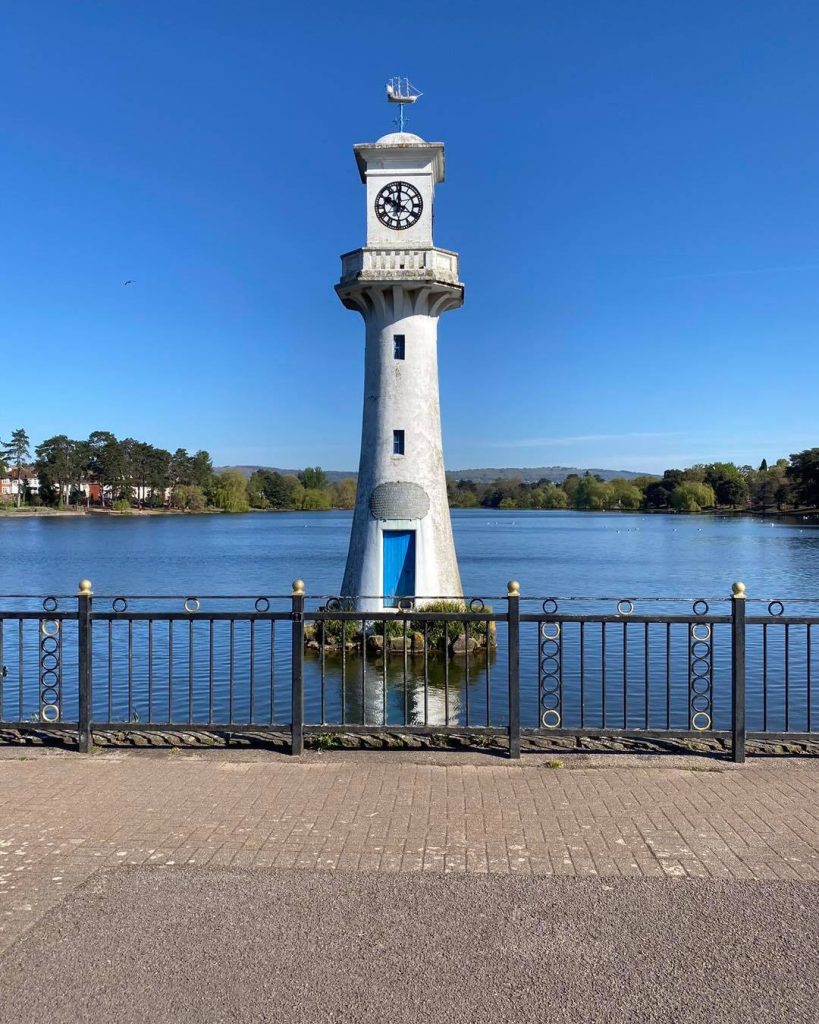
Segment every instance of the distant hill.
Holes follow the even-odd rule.
[[[630,480],[645,474],[624,470],[601,469],[552,466],[546,467],[493,468],[453,470],[447,471],[447,478],[454,480],[471,480],[477,483],[488,483],[500,478],[518,478],[527,483],[534,483],[541,479],[547,479],[559,484],[572,474],[582,475],[588,472],[593,475],[598,475],[605,480],[622,479]],[[230,468],[239,470],[248,478],[258,469],[266,469],[283,474],[297,475],[300,470],[250,465],[240,465],[229,467],[217,467],[217,471]],[[325,470],[329,482],[334,483],[344,479],[357,478],[357,472]]]
[[[542,467],[494,468],[452,470],[447,472],[448,478],[456,480],[471,480],[477,483],[487,483],[499,479],[519,478],[526,483],[534,483],[541,479],[546,479],[556,483],[561,483],[572,474],[583,475],[587,472],[592,475],[598,475],[605,480],[622,479],[630,480],[646,474],[624,470],[620,470],[555,466]]]

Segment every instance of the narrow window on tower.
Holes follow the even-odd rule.
[[[405,360],[405,336],[402,334],[397,334],[393,336],[394,344],[394,359],[399,360]]]
[[[405,432],[402,430],[393,430],[393,455],[404,455],[405,449]]]

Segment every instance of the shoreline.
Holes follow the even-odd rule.
[[[452,505],[450,511],[486,514],[516,514],[525,513],[560,514],[568,512],[595,515],[669,515],[687,517],[740,517],[744,516],[773,519],[787,519],[819,523],[819,508],[807,508],[787,511],[750,509],[711,509],[698,512],[676,512],[664,509],[550,509],[522,508],[508,509],[476,507],[464,508]],[[171,516],[192,517],[216,515],[276,514],[302,513],[324,514],[328,512],[352,512],[352,509],[249,509],[247,513],[227,513],[220,509],[207,509],[200,512],[194,512],[176,509],[134,509],[127,511],[116,511],[108,509],[57,509],[45,507],[0,508],[0,520],[20,518],[51,518],[97,516],[126,518],[131,517],[156,517]]]

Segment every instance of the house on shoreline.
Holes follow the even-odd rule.
[[[12,499],[16,502],[21,486],[23,490],[23,500],[29,495],[39,495],[40,481],[33,467],[24,466],[18,471],[17,467],[11,467],[6,476],[0,477],[0,499]]]
[[[5,476],[0,477],[0,502],[16,502],[21,488],[23,502],[40,497],[41,483],[35,468],[31,466],[24,466],[18,471],[17,467],[10,468]],[[102,485],[92,478],[86,478],[65,487],[63,497],[65,503],[79,492],[82,496],[81,501],[90,506],[106,507],[112,505],[114,500],[113,488],[109,485]],[[131,485],[132,500],[139,503],[161,493],[143,485]],[[166,488],[162,496],[165,501],[170,500],[171,488]]]

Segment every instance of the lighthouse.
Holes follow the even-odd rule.
[[[401,606],[408,599],[460,596],[462,592],[449,513],[442,446],[437,353],[439,316],[463,304],[457,253],[436,247],[433,240],[434,187],[444,181],[444,146],[404,131],[404,106],[419,97],[406,80],[394,79],[387,87],[388,100],[399,105],[398,131],[353,147],[359,173],[366,190],[366,245],[341,256],[341,278],[335,288],[344,306],[361,314],[365,328],[365,364],[362,432],[356,503],[342,590],[362,611]]]

